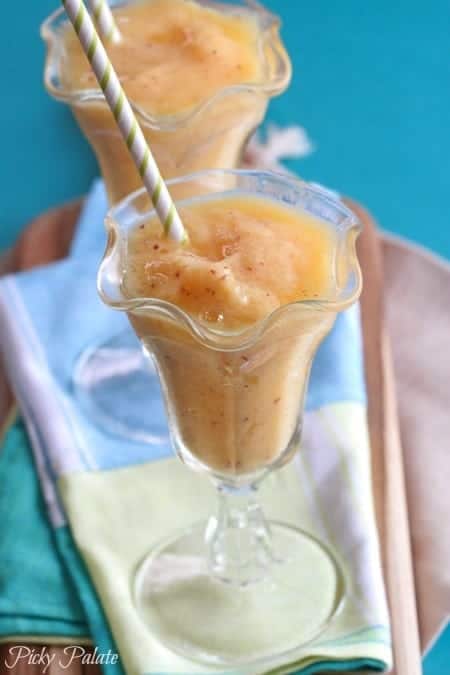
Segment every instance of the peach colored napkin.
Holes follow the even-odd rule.
[[[450,265],[422,248],[396,238],[384,236],[382,241],[387,321],[391,338],[395,378],[397,383],[400,430],[403,447],[407,498],[412,541],[417,600],[422,650],[426,649],[450,617],[450,348]]]

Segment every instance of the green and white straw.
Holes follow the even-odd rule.
[[[177,241],[183,242],[187,240],[187,235],[180,218],[141,129],[97,32],[91,17],[82,0],[61,0],[79,38],[80,42],[117,123],[138,170],[167,236]]]
[[[107,42],[120,42],[121,36],[112,12],[107,0],[87,0],[92,11],[93,17],[101,37]]]

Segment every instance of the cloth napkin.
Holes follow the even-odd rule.
[[[205,478],[192,473],[172,457],[168,444],[154,452],[149,447],[105,435],[85,416],[73,394],[72,377],[77,358],[85,348],[114,334],[126,326],[125,317],[102,306],[93,289],[104,237],[101,223],[107,204],[102,185],[97,182],[86,202],[68,260],[0,280],[0,344],[8,373],[28,429],[41,484],[59,553],[77,589],[95,643],[102,652],[118,649],[124,670],[130,674],[215,672],[173,655],[149,635],[137,616],[130,597],[130,581],[135,567],[155,539],[206,515],[214,508],[214,495]],[[366,419],[358,306],[339,316],[334,329],[322,345],[314,365],[308,395],[303,446],[295,461],[269,478],[262,490],[262,500],[269,515],[304,527],[324,539],[344,563],[349,581],[349,596],[342,612],[322,636],[289,660],[279,662],[276,672],[314,672],[319,669],[388,668],[391,662],[390,638],[371,494],[370,459]],[[112,674],[121,672],[118,664],[104,668]],[[240,672],[265,672],[260,668]],[[171,495],[177,494],[176,509]]]

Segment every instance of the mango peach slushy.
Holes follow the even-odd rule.
[[[226,197],[205,196],[195,201],[181,203],[179,211],[190,238],[189,245],[183,246],[164,238],[158,221],[147,221],[132,229],[121,244],[122,293],[125,298],[156,298],[175,305],[218,336],[210,347],[196,339],[187,326],[143,309],[130,311],[129,318],[136,332],[157,363],[165,394],[176,448],[183,459],[192,458],[220,475],[239,476],[258,473],[276,462],[287,461],[298,446],[300,404],[315,349],[334,321],[335,314],[293,305],[262,332],[262,337],[236,349],[221,349],[221,336],[225,340],[255,325],[281,307],[297,300],[331,299],[336,286],[333,274],[335,267],[336,235],[330,226],[315,217],[264,197],[242,195]]]
[[[279,93],[287,86],[290,75],[290,64],[278,38],[278,23],[268,24],[266,14],[240,6],[198,3],[193,0],[144,0],[114,7],[114,13],[122,38],[120,42],[107,45],[108,53],[128,96],[138,113],[139,118],[163,176],[167,178],[186,174],[202,168],[230,168],[237,165],[245,141],[264,116],[269,96]],[[103,101],[88,94],[97,89],[95,78],[71,26],[66,26],[60,51],[63,55],[60,70],[61,87],[72,96],[72,109],[81,127],[96,153],[112,204],[141,186],[141,181],[118,132],[112,115]],[[73,96],[77,91],[80,98],[73,103]]]

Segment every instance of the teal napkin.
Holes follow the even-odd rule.
[[[71,577],[57,551],[53,531],[48,520],[44,501],[33,463],[31,450],[23,423],[17,418],[8,430],[3,441],[0,453],[0,519],[1,525],[0,548],[0,637],[5,639],[12,636],[53,640],[60,637],[78,642],[87,640],[89,632],[84,613]]]

